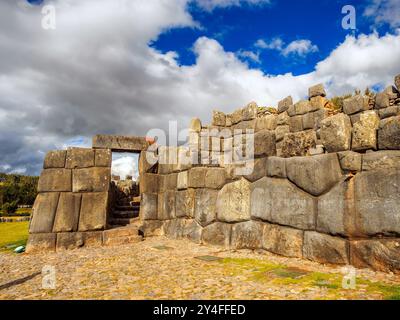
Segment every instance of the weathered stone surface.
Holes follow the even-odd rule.
[[[309,87],[309,98],[311,98],[319,96],[325,97],[326,95],[326,93],[323,84],[318,84],[314,86],[313,85],[310,89]]]
[[[320,129],[321,125],[321,122],[329,116],[329,112],[328,109],[321,109],[312,113],[314,118],[314,124],[316,129]]]
[[[320,96],[318,96],[310,98],[310,103],[312,107],[312,111],[313,110],[323,109],[329,102],[329,100],[324,97]]]
[[[224,113],[219,111],[214,110],[213,112],[212,119],[212,125],[215,126],[220,126],[224,127],[226,124],[226,117]]]
[[[391,149],[396,150],[400,150],[400,116],[395,116],[397,117],[392,117],[381,121],[380,129],[378,131],[378,143],[379,149],[389,150]]]
[[[164,221],[163,228],[163,233],[168,237],[174,239],[178,239],[182,238],[184,226],[185,224],[185,219],[174,219],[170,220]]]
[[[186,146],[179,146],[177,151],[178,161],[176,166],[173,171],[177,171],[177,172],[186,170],[191,168],[192,164],[196,164],[197,163],[193,163],[193,161],[190,148]]]
[[[188,188],[188,171],[185,171],[178,173],[177,180],[177,186],[178,190],[183,190]]]
[[[351,138],[352,128],[350,118],[346,115],[342,113],[332,116],[321,121],[321,129],[320,134],[322,142],[328,152],[336,152],[349,150],[351,146]]]
[[[266,177],[256,182],[251,185],[251,216],[256,219],[293,227],[305,230],[314,230],[314,211],[315,203],[313,198],[309,195],[296,187],[286,180],[270,178]]]
[[[311,111],[312,111],[312,107],[310,103],[311,102],[307,100],[303,100],[298,102],[294,105],[295,110],[295,114],[298,115],[302,115],[307,113]]]
[[[289,96],[279,102],[278,105],[278,113],[281,113],[287,111],[292,104],[293,106],[293,100],[291,96]]]
[[[56,236],[58,236],[54,233],[39,233],[35,234],[30,234],[28,240],[26,249],[26,253],[36,253],[36,252],[40,253],[48,251],[55,251],[56,245]]]
[[[314,119],[315,112],[311,112],[302,116],[302,121],[301,128],[305,130],[308,129],[312,129],[316,128],[315,123],[315,117]],[[299,131],[301,130],[296,130]],[[295,118],[294,116],[293,118]]]
[[[276,139],[275,134],[273,131],[263,130],[256,133],[255,132],[254,139],[254,155],[257,156],[272,156],[276,155]]]
[[[283,140],[282,149],[282,157],[288,158],[289,157],[300,156],[304,156],[309,155],[310,148],[315,148],[317,139],[315,130],[308,130],[299,132],[286,134]]]
[[[278,126],[275,131],[276,139],[277,142],[283,140],[285,135],[289,133],[290,133],[290,129],[289,125],[281,125],[283,126]]]
[[[72,171],[69,169],[44,169],[41,173],[38,184],[38,192],[68,192],[72,191],[72,186],[71,181]]]
[[[310,260],[322,263],[335,264],[349,264],[348,249],[348,244],[347,240],[322,234],[315,232],[308,232],[306,231],[304,235],[303,257]]]
[[[286,160],[286,170],[288,179],[302,189],[315,196],[318,196],[325,192],[329,191],[342,177],[341,168],[336,154],[325,154],[311,157],[295,157]]]
[[[181,233],[182,238],[186,238],[195,243],[196,243],[200,244],[201,242],[203,228],[194,220],[192,219],[186,219],[183,224],[182,235]]]
[[[57,233],[56,250],[59,251],[66,250],[70,250],[80,248],[84,246],[84,242],[83,233],[75,232],[70,232],[66,233]]]
[[[286,111],[281,113],[277,116],[276,117],[277,124],[278,126],[285,125],[289,125],[289,122],[290,118],[287,112]]]
[[[161,220],[165,220],[174,219],[176,216],[176,202],[175,191],[167,191],[158,194],[158,219]]]
[[[400,74],[396,76],[394,81],[395,85],[400,92]]]
[[[353,211],[354,204],[352,183],[348,181],[343,181],[338,184],[328,193],[319,197],[318,202],[317,231],[328,234],[337,235],[348,236],[354,228],[351,222],[354,216],[354,209]]]
[[[148,173],[146,173],[140,176],[139,184],[140,192],[141,193],[158,193],[160,188],[160,176],[156,174]]]
[[[101,231],[95,231],[93,232],[87,232],[83,233],[83,236],[84,246],[89,247],[98,247],[102,246],[103,242],[103,232]]]
[[[228,247],[230,246],[230,240],[231,236],[232,226],[231,224],[216,222],[204,228],[202,234],[202,242],[205,244],[210,245],[214,245]]]
[[[200,225],[204,227],[214,222],[216,218],[216,208],[218,193],[219,192],[215,190],[203,189],[196,189],[195,194],[195,204],[194,215],[195,219]]]
[[[195,190],[193,189],[187,189],[189,190],[180,191],[176,192],[176,217],[180,218],[187,217],[192,218],[194,217],[195,199]]]
[[[345,152],[340,152],[339,151],[338,156],[342,170],[349,171],[361,171],[362,167],[362,155],[359,153],[351,151],[343,151]]]
[[[351,115],[356,113],[362,111],[370,109],[368,102],[369,98],[360,95],[356,95],[354,96],[344,100],[343,103],[343,110],[347,115]]]
[[[194,167],[196,168],[192,168],[189,170],[188,179],[188,187],[191,188],[204,188],[205,186],[205,179],[206,173],[208,168],[202,167]]]
[[[207,168],[205,176],[205,183],[204,187],[212,189],[218,189],[222,188],[225,184],[226,180],[226,170],[223,168]]]
[[[258,107],[256,103],[254,102],[250,102],[242,111],[242,120],[245,121],[256,119],[258,111]]]
[[[157,169],[156,165],[158,161],[157,157],[154,152],[148,151],[142,151],[139,156],[138,166],[139,171],[139,175],[143,175],[145,173],[155,173]],[[97,155],[97,151],[96,149],[96,153]]]
[[[196,132],[200,132],[202,127],[202,126],[201,122],[199,118],[193,118],[190,123],[189,128],[189,130]]]
[[[392,272],[398,274],[400,273],[400,239],[395,239],[391,240],[368,240],[352,241],[350,244],[351,260],[351,264],[358,268],[371,268],[378,271],[387,272]]]
[[[111,167],[112,161],[112,154],[111,150],[107,149],[96,149],[95,152],[95,166],[98,167]]]
[[[79,226],[79,231],[94,231],[101,230],[105,229],[106,225],[106,221],[109,208],[109,192],[98,192],[96,193],[86,193],[82,195],[82,200],[80,213]]]
[[[315,148],[311,148],[309,151],[310,156],[312,156],[321,155],[325,153],[325,150],[323,145],[316,145],[316,147]]]
[[[270,115],[265,115],[256,119],[255,126],[255,130],[256,132],[262,130],[275,130],[277,126],[277,116],[272,114]]]
[[[231,129],[233,130],[233,134],[235,135],[240,134],[245,134],[246,132],[246,130],[255,130],[256,124],[256,119],[251,120],[243,121],[242,121],[232,126]]]
[[[159,157],[158,155],[159,160],[158,171],[159,174],[168,174],[174,172],[177,166],[178,160],[178,147],[162,146],[158,148]]]
[[[142,221],[145,220],[156,220],[158,216],[157,214],[158,206],[157,201],[158,199],[158,195],[154,193],[144,193],[141,195],[140,208],[140,218]]]
[[[237,109],[239,110],[235,110],[231,115],[231,117],[232,125],[236,124],[242,121],[243,120],[242,113],[242,109]]]
[[[251,193],[250,188],[251,184],[245,179],[243,178],[235,182],[225,185],[222,190],[220,190],[218,194],[217,205],[217,217],[219,221],[226,222],[238,222],[245,221],[250,219],[250,201]],[[238,202],[237,199],[242,199]]]
[[[266,176],[267,168],[267,158],[258,158],[253,160],[253,168],[251,174],[245,175],[245,177],[248,181],[253,182],[258,180]]]
[[[142,222],[142,224],[139,228],[139,229],[142,233],[144,237],[160,236],[164,235],[163,222],[164,221],[156,220],[147,220]]]
[[[32,219],[31,218],[29,233],[47,233],[52,232],[59,196],[59,193],[54,192],[52,193],[39,193],[35,201],[33,208]]]
[[[304,232],[300,230],[269,224],[265,224],[262,242],[265,250],[287,257],[293,257],[302,258],[303,236]]]
[[[238,223],[233,225],[232,229],[231,242],[231,247],[237,249],[258,249],[262,248],[262,242],[264,225],[260,222],[254,221],[248,221],[246,222]]]
[[[79,168],[86,168],[93,167],[95,163],[95,155],[94,157],[95,152],[93,149],[81,148],[70,148],[67,150],[66,163],[66,168],[70,169]]]
[[[400,168],[400,150],[387,150],[389,151],[384,151],[372,152],[364,154],[363,156],[362,171],[368,171],[378,169],[385,169]]]
[[[44,164],[43,168],[45,169],[54,168],[65,168],[66,152],[65,150],[58,150],[56,151],[51,151],[47,153],[44,160]]]
[[[114,151],[125,151],[140,152],[148,148],[149,144],[145,137],[124,136],[102,135],[97,135],[93,137],[92,144],[93,148],[98,149],[110,149]]]
[[[302,115],[298,115],[296,116],[290,117],[289,123],[289,127],[291,132],[298,132],[303,130],[303,117]]]
[[[385,92],[381,92],[376,95],[375,102],[375,108],[377,109],[381,109],[386,108],[390,106],[390,102],[389,95]]]
[[[356,210],[358,225],[358,231],[368,236],[400,234],[400,196],[400,169],[379,169],[371,171],[363,172],[355,176],[355,192]]]
[[[72,192],[101,192],[108,191],[110,187],[111,173],[111,169],[104,167],[92,167],[94,168],[76,169],[73,170],[72,183]]]
[[[170,190],[175,190],[177,187],[177,182],[178,174],[176,173],[173,173],[169,174],[160,176],[159,180],[159,184],[160,188],[159,191],[162,192]]]
[[[54,223],[53,232],[72,232],[78,230],[79,217],[81,202],[82,195],[74,193],[61,193],[59,199]]]
[[[393,106],[385,108],[379,110],[378,112],[381,119],[385,119],[393,116],[397,116],[400,115],[400,106]]]
[[[366,111],[360,115],[360,121],[354,124],[353,128],[352,141],[352,149],[358,151],[366,150],[371,149],[377,149],[377,130],[379,127],[380,120],[377,114],[373,111]]]
[[[286,178],[286,163],[284,158],[276,157],[269,157],[267,161],[267,176],[270,177],[282,178]]]

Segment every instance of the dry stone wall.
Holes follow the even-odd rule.
[[[275,113],[259,108],[254,102],[230,114],[214,111],[210,126],[203,126],[199,119],[193,119],[190,125],[190,134],[187,146],[158,148],[159,159],[175,158],[175,163],[158,162],[158,172],[141,171],[141,207],[142,231],[147,236],[164,234],[174,238],[187,238],[200,243],[236,249],[263,249],[283,256],[302,258],[329,264],[350,264],[360,268],[369,268],[400,273],[400,96],[396,88],[390,87],[373,99],[359,95],[346,99],[341,113],[334,110],[321,84],[309,89],[309,99],[294,103],[290,96],[280,102]]]

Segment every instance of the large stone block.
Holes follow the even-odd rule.
[[[278,113],[282,113],[288,110],[290,106],[294,105],[293,104],[293,100],[291,96],[289,96],[279,102],[278,105]]]
[[[280,226],[271,224],[265,224],[263,236],[263,248],[266,250],[283,256],[290,257],[302,258],[303,237],[304,231],[299,230]]]
[[[226,222],[238,222],[245,221],[250,219],[250,202],[251,192],[250,188],[251,184],[245,179],[243,178],[235,182],[225,185],[222,190],[220,190],[218,194],[217,207],[217,217],[219,221]]]
[[[159,157],[158,155],[159,160],[158,171],[159,174],[168,174],[174,172],[174,171],[177,167],[178,161],[178,148],[174,146],[162,146],[158,148]]]
[[[342,170],[347,171],[361,171],[362,167],[362,155],[359,153],[351,151],[343,151],[345,152],[340,152],[339,151],[338,156]]]
[[[157,220],[147,220],[142,222],[142,224],[139,229],[142,233],[144,237],[160,236],[164,235],[163,225],[163,221]]]
[[[279,127],[278,125],[275,131],[276,139],[277,142],[283,140],[286,134],[290,133],[290,129],[289,125],[280,125]]]
[[[41,173],[38,184],[38,192],[68,192],[72,191],[72,171],[69,169],[44,169]]]
[[[65,168],[66,152],[65,150],[58,150],[56,151],[51,151],[47,153],[44,160],[44,164],[43,168],[45,169],[56,168]]]
[[[384,123],[382,120],[380,127],[378,131],[378,143],[379,149],[392,150],[400,150],[400,116],[395,116],[397,117],[392,117],[384,120]]]
[[[273,114],[269,115],[265,115],[261,117],[256,119],[255,131],[266,130],[275,130],[277,126],[277,116]]]
[[[182,238],[186,238],[195,243],[200,244],[201,242],[203,228],[194,220],[192,219],[186,219],[183,224],[182,235],[181,233]]]
[[[298,132],[303,130],[303,117],[302,115],[298,115],[296,116],[290,117],[289,124],[290,132]]]
[[[392,272],[398,274],[400,273],[400,239],[388,239],[384,240],[368,240],[352,241],[350,244],[351,260],[351,264],[358,268],[370,268],[378,271],[387,272]]]
[[[82,195],[82,201],[80,213],[79,226],[79,231],[94,231],[101,230],[105,229],[106,225],[107,215],[109,211],[109,192],[98,192],[96,193],[86,193]]]
[[[158,158],[155,152],[149,151],[142,151],[139,156],[138,167],[139,175],[143,175],[145,173],[155,173],[157,172],[157,168]]]
[[[189,170],[188,179],[188,187],[191,188],[204,188],[205,186],[205,179],[206,173],[208,168],[204,167],[196,167]]]
[[[48,233],[52,232],[55,216],[59,198],[59,193],[54,192],[52,193],[39,193],[36,198],[33,208],[32,217],[30,225],[29,233]]]
[[[330,190],[342,177],[342,171],[336,154],[325,154],[321,155],[317,155],[312,157],[295,157],[286,160],[286,171],[288,179],[305,191],[315,196],[318,196]]]
[[[371,149],[377,149],[377,131],[379,127],[380,120],[377,114],[373,111],[366,111],[360,115],[360,121],[354,124],[353,128],[352,141],[352,149],[358,151],[366,150]]]
[[[180,191],[176,192],[176,217],[181,218],[188,217],[193,218],[194,216],[195,200],[195,190],[193,189],[186,189],[188,190]]]
[[[254,139],[254,156],[272,156],[276,155],[276,141],[275,134],[273,131],[263,130],[256,133],[255,132]]]
[[[176,190],[177,186],[178,173],[171,173],[171,174],[163,175],[162,174],[159,178],[159,184],[160,188],[159,190],[160,192],[164,192],[170,190]]]
[[[74,193],[61,193],[59,199],[53,228],[53,232],[73,232],[78,230],[79,217],[81,202],[82,195]]]
[[[226,124],[226,115],[222,112],[215,110],[213,111],[212,120],[212,126],[219,126],[224,127]]]
[[[322,263],[335,264],[349,264],[348,249],[348,241],[340,238],[322,234],[315,232],[308,232],[306,231],[304,235],[303,254],[303,258]]]
[[[36,234],[30,234],[28,240],[26,249],[26,253],[42,253],[48,251],[55,251],[56,247],[56,236],[58,236],[54,233],[40,233]]]
[[[400,170],[398,169],[380,169],[359,173],[355,178],[355,202],[358,225],[357,229],[362,234],[370,236],[385,235],[390,236],[394,234],[400,235],[400,196]]]
[[[203,189],[195,189],[195,198],[194,215],[195,219],[200,225],[204,227],[212,223],[216,220],[216,208],[218,193],[219,192],[215,190]]]
[[[253,160],[253,166],[250,174],[245,175],[245,177],[248,181],[253,182],[258,180],[266,176],[267,168],[267,158],[258,158]],[[250,165],[250,162],[248,162],[248,165]]]
[[[207,188],[218,189],[222,187],[225,183],[226,179],[226,172],[224,168],[195,167],[189,170],[188,183],[188,188]]]
[[[72,192],[104,192],[110,190],[111,169],[106,167],[92,167],[94,168],[76,169],[73,170],[72,185]]]
[[[286,162],[284,158],[276,157],[269,157],[267,161],[267,177],[285,178],[287,177],[286,172]]]
[[[84,245],[84,233],[76,232],[70,232],[66,233],[57,233],[56,250],[59,251],[77,249],[83,247]],[[102,240],[100,240],[100,245],[102,242]],[[99,233],[101,237],[101,232],[99,232]]]
[[[167,191],[158,194],[158,219],[161,220],[165,220],[174,219],[176,216],[176,202],[175,191]]]
[[[343,103],[343,110],[347,115],[351,115],[356,113],[362,111],[370,109],[369,104],[369,98],[360,95],[356,95],[354,96],[344,100]]]
[[[66,168],[70,169],[81,168],[86,168],[93,167],[95,163],[95,153],[93,149],[79,148],[69,148],[67,151],[66,164]]]
[[[329,104],[329,100],[324,97],[320,96],[316,96],[311,98],[310,99],[310,103],[312,107],[312,110],[317,110],[322,109]]]
[[[387,169],[400,168],[400,150],[389,150],[385,151],[370,152],[363,155],[362,170],[365,171],[369,171],[377,169]]]
[[[311,112],[304,115],[300,116],[302,119],[302,123],[298,126],[305,130],[310,129],[317,129],[315,123],[315,112]],[[302,131],[300,130],[295,130],[298,131]],[[291,131],[295,132],[294,130]],[[293,118],[295,118],[294,116]]]
[[[310,101],[306,100],[302,100],[298,102],[294,105],[295,113],[297,115],[302,115],[307,113],[313,111],[313,109],[311,105]]]
[[[193,118],[190,123],[189,128],[189,130],[196,132],[200,132],[202,127],[202,124],[200,119],[198,118]]]
[[[228,247],[230,246],[230,240],[231,236],[232,226],[231,224],[216,222],[204,228],[202,234],[202,241],[204,244],[211,245],[215,245],[219,246]]]
[[[111,167],[112,163],[112,153],[110,149],[99,149],[95,150],[95,166],[98,167]]]
[[[139,183],[140,193],[158,193],[160,189],[160,178],[161,176],[157,174],[147,173],[142,174],[140,177]]]
[[[311,98],[319,96],[325,97],[326,95],[326,93],[323,84],[318,84],[314,86],[313,85],[310,89],[309,87],[309,98]]]
[[[94,149],[110,149],[114,151],[123,151],[140,152],[148,148],[149,144],[145,137],[125,136],[101,135],[97,135],[93,137],[92,145]]]
[[[256,219],[305,230],[314,230],[315,223],[314,219],[315,201],[312,197],[286,180],[270,178],[266,177],[256,182],[251,185],[251,216]]]
[[[283,141],[281,155],[286,158],[290,157],[299,156],[305,156],[310,154],[310,149],[315,148],[317,139],[315,130],[308,130],[294,133],[290,133],[285,135]]]
[[[242,111],[242,120],[245,121],[256,119],[258,111],[258,107],[256,103],[254,102],[250,102]]]
[[[157,201],[158,199],[158,195],[154,193],[144,193],[141,195],[140,208],[140,218],[142,221],[145,220],[156,220],[158,217],[157,213],[158,207]]]
[[[382,93],[378,93],[375,98],[375,108],[378,109],[388,108],[390,105],[390,98],[388,94],[385,93],[387,92],[380,92]]]
[[[242,121],[243,120],[242,113],[242,109],[237,109],[239,110],[235,110],[231,115],[231,119],[232,125],[234,125]]]
[[[345,114],[342,113],[332,116],[321,121],[321,127],[320,136],[323,144],[328,152],[336,152],[349,150],[351,147],[351,138],[352,128],[350,118]]]
[[[164,221],[163,227],[163,231],[166,236],[173,239],[178,239],[182,238],[183,231],[185,222],[185,219],[174,219],[170,220]]]
[[[290,118],[287,112],[286,111],[282,113],[281,113],[276,117],[277,121],[277,126],[288,125],[289,125],[289,122]]]
[[[237,249],[261,249],[262,245],[264,225],[260,222],[254,221],[249,221],[245,222],[239,223],[233,225],[232,229],[231,242],[231,247]]]
[[[393,106],[385,108],[379,110],[378,112],[381,119],[385,119],[394,116],[399,116],[400,114],[400,106]]]

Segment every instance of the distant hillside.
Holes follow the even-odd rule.
[[[5,203],[17,202],[18,205],[32,205],[36,197],[37,189],[38,177],[18,175],[16,174],[10,174],[0,173],[0,207]]]

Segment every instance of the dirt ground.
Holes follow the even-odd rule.
[[[0,253],[0,299],[191,299],[242,299],[247,300],[260,299],[400,299],[400,276],[364,270],[345,270],[341,267],[323,265],[298,259],[285,258],[262,251],[241,250],[237,251],[224,250],[217,247],[200,246],[185,240],[172,240],[162,237],[155,237],[136,244],[114,247],[90,248],[54,253],[38,254],[26,254]]]

